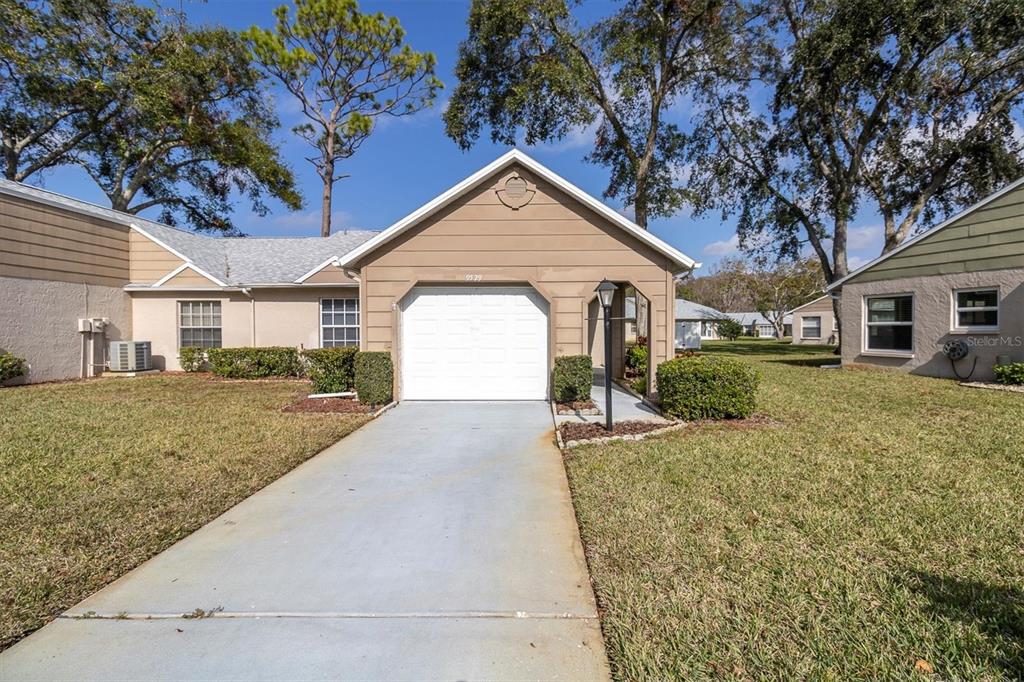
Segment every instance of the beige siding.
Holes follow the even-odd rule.
[[[186,268],[176,275],[162,284],[161,287],[171,288],[178,287],[218,287],[216,283],[190,268]]]
[[[329,265],[308,278],[303,283],[307,285],[324,284],[356,284],[355,280],[350,278],[345,275],[341,268],[333,265]]]
[[[129,281],[129,239],[127,226],[80,214],[5,194],[0,194],[0,276],[78,283],[117,287]]]
[[[793,313],[793,344],[821,344],[834,345],[838,343],[837,325],[831,296],[825,296],[800,308]],[[803,336],[803,320],[807,317],[821,317],[821,338],[807,338]]]
[[[320,326],[319,303],[322,298],[345,298],[359,296],[356,288],[296,287],[276,289],[251,289],[252,299],[240,292],[186,292],[161,289],[132,293],[133,329],[136,340],[151,340],[156,366],[170,370],[178,370],[178,301],[216,300],[222,303],[222,338],[224,347],[269,346],[290,346],[302,348],[315,348],[320,346]]]
[[[977,272],[1024,267],[1024,186],[1006,194],[874,266],[853,278],[847,283],[862,283],[894,279]]]
[[[184,263],[182,260],[150,239],[133,230],[129,235],[129,240],[131,256],[131,282],[141,284],[153,284]]]
[[[653,368],[672,353],[671,316],[672,289],[669,259],[553,187],[520,170],[505,170],[482,183],[479,188],[370,254],[359,264],[365,297],[364,347],[373,350],[393,350],[397,364],[398,317],[394,312],[400,299],[416,284],[498,284],[529,283],[551,303],[551,355],[591,353],[588,307],[597,284],[604,278],[623,284],[631,283],[651,301]],[[530,203],[515,211],[502,203],[495,192],[514,171],[526,178],[537,192]]]

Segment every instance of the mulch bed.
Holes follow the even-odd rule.
[[[591,412],[594,414],[600,414],[600,411],[596,403],[592,400],[587,400],[583,401],[575,401],[564,403],[556,403],[557,411],[558,414],[574,414],[578,412]]]
[[[664,422],[631,420],[613,423],[613,430],[610,434],[602,424],[591,422],[574,422],[562,424],[559,428],[562,439],[567,442],[596,438],[602,438],[612,436],[637,435],[662,429],[670,424]]]
[[[356,400],[348,398],[305,398],[283,408],[282,412],[327,413],[371,413],[372,407],[361,403]]]

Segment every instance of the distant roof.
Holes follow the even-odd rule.
[[[745,326],[753,324],[758,325],[771,325],[772,323],[763,315],[757,312],[737,312],[735,313],[724,313],[724,315],[736,321]],[[783,324],[791,324],[793,319],[792,314],[786,314],[783,319]]]
[[[704,320],[723,319],[727,315],[716,309],[681,298],[675,299],[675,320]]]
[[[134,215],[124,213],[22,183],[0,179],[0,192],[29,199],[79,213],[134,227],[157,240],[191,263],[230,286],[261,284],[291,284],[317,266],[334,257],[340,258],[379,233],[375,231],[351,230],[339,232],[327,237],[216,237],[187,231]]]

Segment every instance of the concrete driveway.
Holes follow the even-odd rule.
[[[0,655],[0,680],[40,679],[604,679],[608,675],[597,615],[560,456],[553,444],[549,406],[538,403],[405,403],[336,444]]]

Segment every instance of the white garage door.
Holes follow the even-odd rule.
[[[406,299],[402,311],[402,398],[408,400],[543,400],[547,393],[547,343],[548,329],[546,301],[531,288],[439,287],[435,288],[415,288]]]

